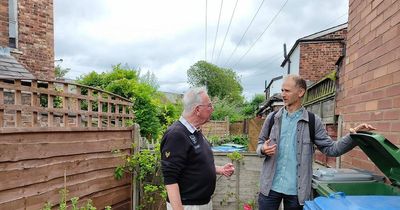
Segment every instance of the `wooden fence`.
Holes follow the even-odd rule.
[[[248,119],[248,131],[249,141],[248,150],[249,152],[253,152],[256,151],[258,140],[259,135],[262,128],[263,122],[264,124],[265,119],[258,118],[254,118],[252,119]]]
[[[247,121],[245,120],[243,121],[235,122],[230,124],[229,131],[231,135],[241,135],[246,134],[249,132],[245,129],[247,129],[246,123]]]
[[[132,104],[129,100],[109,92],[87,86],[76,84],[57,81],[8,79],[0,79],[0,127],[15,127],[19,128],[24,127],[122,127],[126,126],[127,120],[133,119],[133,115],[130,110]]]
[[[207,138],[216,137],[226,137],[230,135],[248,135],[249,138],[248,151],[253,153],[256,149],[258,140],[258,137],[265,119],[257,118],[253,118],[251,119],[245,119],[244,121],[233,123],[229,123],[229,120],[227,119],[224,121],[211,121],[202,126],[203,133]]]
[[[54,204],[59,204],[59,191],[64,188],[64,183],[69,191],[69,198],[77,196],[84,200],[89,198],[93,200],[96,207],[103,208],[107,205],[113,205],[122,209],[129,209],[131,185],[129,177],[116,181],[113,176],[115,167],[122,162],[121,158],[114,155],[110,152],[114,149],[119,149],[126,153],[130,151],[133,133],[138,132],[129,128],[71,128],[67,130],[58,128],[42,128],[23,131],[18,129],[2,132],[0,136],[0,180],[0,209],[41,209],[45,202],[49,201]],[[64,181],[64,172],[67,177]]]
[[[56,206],[60,201],[59,191],[65,187],[69,191],[67,199],[78,196],[82,202],[90,198],[98,209],[103,209],[107,204],[118,210],[131,209],[131,205],[136,205],[135,201],[131,201],[133,191],[131,183],[132,177],[125,177],[121,180],[114,179],[114,168],[124,161],[119,157],[112,154],[111,150],[118,149],[126,154],[130,153],[132,143],[140,138],[138,125],[128,126],[133,117],[130,111],[132,104],[129,100],[105,91],[81,85],[55,81],[0,79],[0,181],[0,209],[10,209],[14,210],[25,209],[40,210],[47,201]]]
[[[221,121],[213,120],[203,125],[202,126],[202,133],[207,137],[225,137],[229,135],[231,133],[229,132],[230,126],[229,120],[227,117],[224,121],[220,120]]]

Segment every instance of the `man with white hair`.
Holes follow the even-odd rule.
[[[161,143],[161,159],[162,170],[168,196],[167,201],[167,210],[212,210],[212,204],[211,197],[214,192],[216,183],[216,174],[227,176],[231,176],[234,171],[233,164],[228,163],[221,167],[215,165],[212,151],[209,143],[200,130],[200,126],[208,122],[214,109],[205,87],[191,88],[186,92],[183,98],[183,103],[184,109],[182,115],[179,120],[174,123],[168,128],[163,137]]]

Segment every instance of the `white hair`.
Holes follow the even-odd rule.
[[[202,86],[203,87],[195,87],[191,88],[187,91],[186,92],[183,97],[183,111],[182,115],[185,116],[186,116],[191,113],[196,106],[202,103],[201,99],[202,101],[201,95],[203,94],[207,94],[207,90],[206,87]]]

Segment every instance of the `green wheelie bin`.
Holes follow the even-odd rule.
[[[385,175],[390,180],[391,184],[387,184],[383,182],[375,181],[362,182],[358,181],[334,182],[329,183],[319,182],[314,187],[316,191],[319,195],[328,196],[342,191],[346,195],[377,195],[400,196],[400,149],[380,134],[368,132],[359,132],[355,134],[351,134],[351,137],[356,141],[358,145],[363,151]]]

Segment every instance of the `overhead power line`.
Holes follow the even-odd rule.
[[[218,63],[218,61],[221,55],[222,50],[224,46],[225,41],[230,29],[231,24],[236,10],[237,5],[239,0],[236,0],[236,2],[232,13],[228,27],[223,40],[219,53],[217,59],[215,63]]]
[[[259,12],[265,0],[262,0],[262,1],[257,10],[251,21],[247,27],[240,40],[231,54],[226,62],[224,66],[226,66],[229,62],[233,55],[236,51],[238,47],[242,41],[248,30],[253,22],[255,18]]]
[[[261,66],[263,67],[266,67],[271,64],[275,62],[281,58],[279,57],[274,58],[276,59],[272,59],[265,63],[262,64],[265,64]],[[260,72],[262,73],[258,73],[251,76],[255,77],[253,76],[259,76],[267,74],[265,73],[270,73],[268,72]],[[261,64],[260,62],[259,64]]]
[[[223,5],[223,1],[225,0],[221,0],[221,4],[219,14],[217,26],[215,37],[213,48],[211,62],[213,61],[214,57],[214,53],[215,47],[217,40],[218,33],[220,21],[222,11]]]
[[[205,0],[205,61],[207,61],[207,0]]]
[[[264,30],[253,43],[247,51],[238,60],[232,67],[232,68],[236,66],[237,64],[241,62],[241,61],[249,52],[260,39],[264,34],[267,30],[272,24],[281,12],[286,5],[288,1],[289,0],[286,0],[279,10],[271,20],[267,26]]]
[[[281,55],[281,52],[278,52],[274,54],[273,55],[268,57],[269,58],[264,59],[248,68],[246,69],[251,69],[259,66],[263,64],[267,64],[274,62],[274,61],[279,59]],[[266,65],[262,65],[264,66]]]
[[[247,67],[245,68],[249,70],[251,69],[255,69],[253,68],[258,67],[262,68],[267,66],[275,62],[280,59],[280,56],[281,52],[278,52],[274,54],[270,56],[269,56],[261,61],[256,63],[256,64],[249,67]],[[242,78],[246,78],[250,76],[255,77],[253,76],[258,76],[263,75],[269,72],[262,72],[257,74],[249,75]]]
[[[332,25],[332,24],[336,22],[343,17],[349,14],[347,12],[345,13],[340,16],[329,22],[330,23],[323,27],[323,29],[324,29]]]

